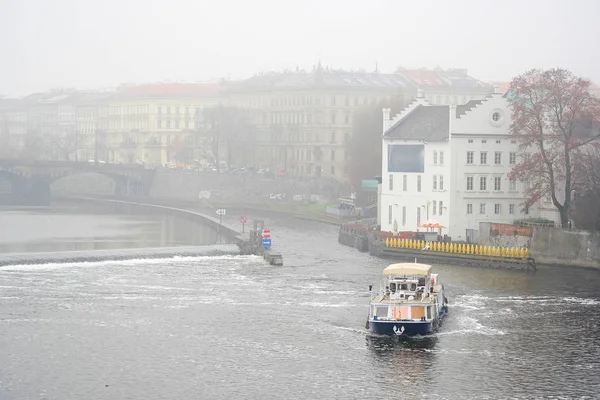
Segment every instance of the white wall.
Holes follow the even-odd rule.
[[[450,196],[449,142],[443,142],[425,143],[425,156],[424,173],[388,173],[387,159],[388,145],[395,144],[423,144],[423,141],[411,140],[394,140],[384,139],[383,144],[382,187],[381,200],[380,223],[382,231],[394,231],[394,221],[397,221],[398,231],[425,231],[426,229],[418,226],[417,218],[420,208],[420,222],[427,221],[428,213],[427,205],[429,204],[429,219],[435,220],[447,227],[449,222]],[[439,176],[443,176],[444,191],[439,190]],[[441,200],[445,208],[443,214],[439,216],[439,204]],[[437,176],[437,190],[433,189],[433,175]],[[444,164],[440,166],[440,152],[444,152]],[[421,192],[417,191],[418,179],[419,175],[421,179]],[[437,164],[434,164],[434,152],[437,152]],[[390,190],[390,176],[393,176],[393,186]],[[405,208],[406,218],[403,220],[403,208]],[[406,190],[404,190],[404,179],[406,175]],[[433,208],[434,200],[436,204],[435,215]],[[392,217],[390,223],[390,205]]]

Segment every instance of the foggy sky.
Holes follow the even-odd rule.
[[[123,82],[194,81],[245,78],[262,71],[302,68],[309,69],[319,61],[333,68],[374,70],[377,62],[380,72],[392,72],[397,66],[414,67],[468,68],[470,75],[483,80],[506,80],[531,68],[563,67],[600,84],[600,59],[597,41],[600,36],[600,1],[594,0],[507,0],[501,1],[479,0],[429,1],[287,0],[213,0],[0,0],[0,95],[19,96],[58,87],[96,88],[114,87]]]

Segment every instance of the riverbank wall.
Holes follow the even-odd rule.
[[[555,228],[535,228],[528,247],[510,245],[506,246],[456,243],[458,251],[452,246],[449,252],[445,246],[443,251],[437,250],[432,252],[429,248],[425,251],[418,251],[414,254],[414,249],[410,250],[401,245],[386,243],[386,238],[393,238],[390,232],[376,232],[373,227],[357,221],[356,223],[341,225],[338,237],[339,243],[355,248],[362,252],[368,252],[372,255],[380,257],[391,257],[401,259],[410,259],[419,254],[420,258],[441,262],[455,259],[459,261],[466,257],[477,262],[482,261],[482,265],[501,266],[499,260],[506,259],[506,268],[514,268],[516,259],[522,259],[516,263],[521,263],[529,269],[535,269],[537,265],[548,265],[587,268],[600,268],[600,234],[582,231],[566,230]],[[421,248],[427,246],[427,242],[422,242]],[[520,253],[527,250],[526,256]]]

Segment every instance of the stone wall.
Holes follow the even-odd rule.
[[[560,229],[562,228],[535,228],[530,249],[531,254],[539,263],[569,265],[574,265],[600,267],[600,233],[594,232]]]
[[[502,224],[486,222],[480,222],[477,243],[481,245],[507,247],[530,247],[533,232],[532,228],[526,227],[520,227],[509,224]]]

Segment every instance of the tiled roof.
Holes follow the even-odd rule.
[[[419,105],[411,112],[391,127],[385,134],[385,138],[400,139],[412,139],[438,141],[444,140],[449,137],[449,106],[427,106]]]
[[[483,100],[470,100],[470,101],[463,105],[457,105],[456,108],[456,117],[458,118],[465,114],[467,114],[465,113],[483,102]]]
[[[385,74],[377,73],[340,71],[323,69],[323,68],[308,72],[270,73],[260,75],[241,81],[225,83],[226,90],[274,90],[286,88],[305,88],[323,87],[386,88],[400,88],[413,87],[412,84],[399,74]]]
[[[489,84],[480,81],[468,75],[466,70],[461,69],[437,70],[418,69],[414,70],[405,69],[401,69],[397,72],[400,74],[416,86],[425,88],[428,87],[447,87],[468,89],[469,88],[490,88]]]
[[[115,98],[215,98],[219,96],[221,86],[217,83],[208,83],[204,84],[194,83],[166,83],[164,84],[149,84],[124,87],[115,93]]]

